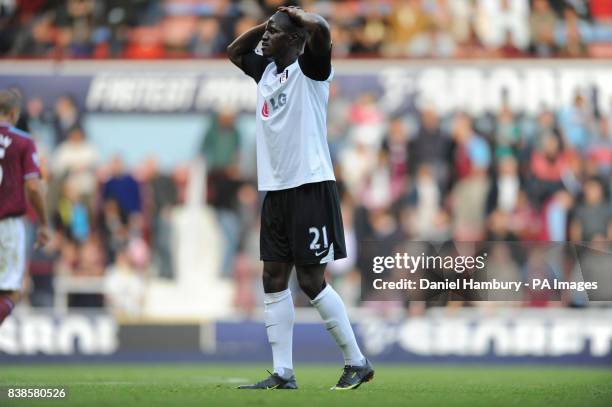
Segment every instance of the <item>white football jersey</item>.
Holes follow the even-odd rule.
[[[304,184],[335,179],[327,141],[327,128],[326,123],[329,88],[333,75],[333,70],[325,81],[314,80],[304,75],[297,60],[280,73],[276,72],[277,68],[274,62],[268,63],[257,86],[258,90],[256,120],[257,166],[258,172],[258,190],[265,191],[288,189]]]

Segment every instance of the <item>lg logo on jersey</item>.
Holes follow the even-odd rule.
[[[264,119],[268,119],[270,115],[270,105],[273,113],[276,111],[287,104],[287,96],[285,93],[281,93],[277,96],[264,101],[262,108],[261,114]],[[269,100],[269,105],[268,103]]]

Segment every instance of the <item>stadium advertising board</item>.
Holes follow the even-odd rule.
[[[485,310],[470,312],[464,310],[457,315],[449,315],[442,310],[424,316],[398,320],[364,316],[355,326],[357,338],[372,360],[385,362],[556,363],[568,363],[608,365],[612,362],[612,315],[609,309],[571,310],[528,310],[523,312],[501,309],[488,315]],[[60,316],[21,313],[8,320],[0,333],[0,361],[89,360],[129,360],[162,361],[167,360],[265,362],[270,353],[262,321],[220,321],[201,324],[135,324],[119,323],[109,315],[93,315],[71,314]],[[301,361],[325,362],[338,357],[333,341],[319,323],[299,322],[295,326],[295,359]]]
[[[384,109],[391,112],[409,110],[417,103],[433,104],[442,113],[458,109],[475,113],[496,109],[507,102],[513,110],[535,113],[544,108],[556,108],[570,104],[577,90],[585,92],[595,101],[604,114],[612,110],[612,63],[586,60],[569,62],[547,61],[484,62],[480,61],[457,62],[447,65],[438,62],[396,63],[339,62],[336,66],[334,83],[337,87],[339,96],[350,99],[364,93],[374,93],[381,96],[380,103]],[[44,65],[25,74],[19,72],[19,62],[4,68],[0,80],[0,87],[19,86],[27,96],[38,95],[50,101],[62,94],[71,94],[84,109],[92,112],[115,113],[184,113],[201,112],[225,106],[238,110],[253,111],[256,100],[255,83],[248,77],[237,73],[222,62],[191,63],[181,69],[161,63],[149,63],[140,69],[137,63],[82,64],[68,62],[58,67]]]

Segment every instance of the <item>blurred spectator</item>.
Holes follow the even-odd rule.
[[[594,131],[595,124],[593,115],[591,109],[583,95],[579,92],[574,96],[573,105],[560,109],[558,116],[559,125],[563,136],[569,147],[582,151],[586,148]]]
[[[117,202],[119,208],[122,216],[129,217],[134,214],[139,214],[142,210],[142,206],[139,185],[132,175],[128,172],[124,166],[123,159],[118,154],[110,161],[110,178],[102,185],[102,197],[105,202],[112,200]]]
[[[560,134],[556,120],[555,114],[549,110],[543,110],[538,114],[537,118],[536,127],[534,133],[529,135],[530,141],[536,148],[541,148],[542,144],[542,140],[544,139],[543,135],[552,134],[556,135]]]
[[[486,172],[489,166],[491,159],[491,155],[489,147],[486,141],[473,130],[471,117],[465,113],[461,112],[455,115],[453,123],[453,136],[455,144],[454,159],[454,175],[458,180],[469,176],[475,173]]]
[[[377,159],[374,166],[367,175],[359,196],[368,208],[377,208],[390,206],[393,202],[393,198],[391,188],[391,176],[388,159],[388,153],[384,150],[378,150]]]
[[[527,23],[529,12],[528,0],[478,0],[478,13],[477,28],[479,36],[486,47],[491,48],[498,48],[503,45],[509,33],[515,47],[522,49],[526,48],[529,40],[529,36]]]
[[[105,257],[112,262],[115,258],[118,251],[125,246],[127,246],[129,236],[127,223],[128,223],[127,217],[123,215],[116,200],[112,199],[104,200],[99,222],[102,240],[104,244]]]
[[[19,35],[20,26],[17,15],[17,2],[6,2],[2,5],[2,9],[0,13],[0,54],[5,54],[9,52],[13,46],[15,40]]]
[[[67,56],[79,58],[92,56],[93,52],[93,34],[96,6],[95,0],[67,0],[64,6],[57,9],[55,23],[58,31],[57,35],[58,43],[61,53]]]
[[[94,57],[98,58],[121,57],[129,37],[129,30],[137,23],[136,10],[137,5],[136,2],[128,2],[120,0],[109,0],[104,2],[104,16],[98,16],[99,23],[94,32],[94,45],[95,43]],[[146,3],[154,3],[151,0]]]
[[[339,84],[335,81],[330,84],[327,124],[327,129],[328,141],[330,149],[330,155],[335,162],[339,151],[346,147],[349,128],[348,116],[349,116],[350,103],[346,98],[341,96]]]
[[[424,31],[430,22],[430,19],[422,8],[419,0],[393,0],[389,17],[390,31],[388,39],[385,43],[385,55],[397,57],[405,54],[406,51],[405,46],[418,34]]]
[[[504,104],[500,110],[497,119],[497,124],[494,137],[495,147],[495,156],[498,158],[510,155],[516,155],[518,150],[521,139],[520,130],[517,123],[514,118],[514,114],[508,105]]]
[[[420,33],[413,37],[408,46],[408,56],[422,58],[450,58],[454,56],[455,50],[455,45],[454,41],[448,32],[444,31],[440,26],[432,22],[427,27],[423,33]]]
[[[99,162],[99,154],[95,145],[86,141],[82,128],[75,127],[68,132],[67,139],[58,146],[53,156],[52,167],[53,172],[58,179],[66,179],[71,181],[78,197],[93,198],[97,182],[95,176],[95,170]]]
[[[555,29],[557,24],[557,18],[554,12],[550,7],[549,0],[534,0],[532,13],[529,18],[530,41],[529,48],[529,52],[532,56],[541,57],[552,57],[556,55],[557,49],[554,38]]]
[[[196,27],[196,19],[192,16],[169,16],[164,19],[161,26],[161,39],[164,50],[164,56],[169,58],[178,57],[185,57],[189,56],[189,48],[192,36],[193,33]]]
[[[401,117],[397,117],[390,120],[386,137],[383,141],[382,148],[387,156],[390,174],[390,179],[391,197],[394,202],[404,193],[408,179],[409,142],[406,127]]]
[[[558,138],[553,134],[548,134],[543,136],[542,147],[534,151],[531,158],[531,172],[533,177],[531,191],[533,199],[536,203],[541,204],[557,191],[563,188],[563,179],[566,173],[570,171],[570,152],[564,151]]]
[[[455,56],[459,58],[481,58],[488,57],[489,53],[480,38],[477,32],[475,27],[471,25],[469,28],[468,36],[460,43]]]
[[[126,249],[118,252],[114,263],[109,266],[105,272],[104,289],[106,303],[114,314],[120,317],[126,317],[133,318],[141,316],[144,303],[144,298],[146,286],[143,277],[136,268],[131,265]]]
[[[219,21],[214,18],[203,18],[198,21],[193,37],[190,42],[190,46],[191,54],[196,57],[206,57],[217,56],[224,52],[230,40],[218,34],[220,27]]]
[[[352,143],[348,146],[339,154],[338,161],[343,180],[350,195],[356,199],[360,196],[363,186],[362,182],[373,170],[377,163],[377,152],[367,144],[358,139],[355,143]]]
[[[165,52],[162,44],[160,27],[155,26],[153,27],[138,27],[132,30],[131,31],[124,53],[124,57],[131,59],[157,59],[165,57]]]
[[[27,101],[26,108],[27,124],[30,132],[37,142],[37,149],[43,153],[40,155],[48,155],[55,146],[55,136],[53,126],[53,120],[52,113],[46,109],[42,98],[36,96],[28,99]]]
[[[28,255],[29,263],[27,269],[31,284],[31,290],[29,296],[30,304],[34,307],[45,307],[49,308],[54,306],[54,275],[56,271],[55,265],[60,255],[59,251],[62,238],[55,233],[49,244],[42,248],[34,250]]]
[[[569,212],[573,204],[573,197],[566,190],[560,190],[553,195],[549,201],[547,201],[543,208],[543,228],[540,240],[545,241],[551,241],[558,242],[567,240],[567,229]]]
[[[456,144],[454,158],[454,171],[457,181],[450,194],[451,205],[453,212],[454,238],[460,241],[478,241],[484,238],[486,205],[488,189],[488,180],[486,176],[491,158],[488,143],[473,131],[470,117],[464,113],[459,113],[454,117],[453,136]]]
[[[75,128],[75,127],[82,128],[81,121],[81,115],[74,99],[69,95],[63,95],[58,98],[55,104],[55,117],[54,121],[55,129],[55,143],[56,145],[64,141],[68,137],[68,132]]]
[[[79,254],[79,263],[78,267],[75,271],[75,276],[81,276],[98,277],[104,275],[104,256],[101,250],[99,239],[91,235],[80,247]]]
[[[571,227],[572,240],[576,242],[589,242],[597,238],[602,238],[612,242],[612,209],[605,201],[605,193],[604,188],[600,180],[596,178],[591,178],[584,183],[584,202],[577,207],[574,216]]]
[[[237,163],[240,143],[240,135],[236,126],[234,112],[228,109],[223,109],[214,116],[211,124],[207,130],[200,145],[200,152],[205,158],[208,169],[212,171],[219,169],[224,169]]]
[[[57,212],[55,218],[55,226],[67,237],[80,243],[86,241],[90,235],[91,229],[89,213],[88,207],[84,201],[80,196],[74,181],[64,182],[57,207]]]
[[[521,183],[518,172],[518,167],[516,159],[511,155],[506,155],[499,159],[495,176],[492,178],[487,200],[487,212],[489,213],[498,210],[504,213],[510,213],[514,212],[518,205],[519,195],[521,188]]]
[[[20,32],[13,45],[11,52],[11,56],[28,57],[48,57],[53,56],[53,52],[55,47],[53,21],[51,13],[46,13],[34,18],[27,29]]]
[[[541,232],[543,228],[542,224],[542,220],[538,212],[529,199],[527,194],[523,189],[518,193],[518,198],[516,206],[513,212],[508,219],[508,226],[510,231],[518,236],[519,239],[526,242],[538,240],[542,234]]]
[[[151,243],[153,256],[161,277],[170,279],[174,278],[174,262],[173,252],[171,247],[172,237],[172,211],[178,202],[177,189],[172,178],[168,175],[160,172],[158,166],[157,158],[149,158],[145,164],[145,171],[143,183],[141,186],[144,204],[149,205],[148,212],[150,219],[152,236]]]
[[[415,179],[408,197],[408,201],[413,208],[411,215],[412,227],[411,233],[415,239],[424,241],[431,240],[435,240],[440,237],[437,232],[436,228],[441,214],[442,194],[439,184],[435,178],[432,166],[427,164],[423,164],[418,167]]]
[[[587,56],[588,52],[585,42],[585,38],[592,38],[592,33],[591,26],[583,19],[581,19],[574,6],[567,4],[563,10],[563,15],[564,19],[562,24],[558,26],[556,34],[556,40],[560,47],[560,55],[566,57],[574,58]]]
[[[593,175],[607,176],[612,172],[612,130],[610,120],[606,117],[601,117],[598,124],[597,135],[588,146],[586,155],[588,163],[594,166]]]
[[[445,187],[448,177],[448,163],[450,156],[450,138],[442,132],[437,113],[432,105],[427,105],[421,110],[419,128],[415,138],[410,141],[410,157],[409,161],[411,170],[413,173],[423,164],[428,164],[434,171],[435,177],[440,184]]]
[[[565,43],[559,50],[559,56],[569,58],[582,58],[588,56],[588,49],[586,45],[583,41],[582,36],[577,23],[575,20],[569,20],[566,22]]]
[[[384,128],[384,115],[377,103],[376,97],[370,93],[361,93],[355,100],[349,109],[349,122],[353,127],[350,136],[354,141],[362,142],[370,146],[379,147],[382,139]]]
[[[351,33],[349,29],[341,24],[332,24],[330,28],[331,32],[331,37],[333,42],[332,53],[332,58],[339,58],[348,57],[351,52]]]
[[[201,143],[200,152],[204,155],[209,171],[208,186],[208,201],[215,209],[217,220],[222,231],[225,243],[221,269],[223,276],[230,276],[234,269],[234,257],[238,249],[240,234],[240,218],[238,212],[238,192],[242,183],[238,178],[239,171],[238,166],[240,150],[240,135],[236,126],[234,112],[227,109],[222,109],[216,114]]]
[[[60,254],[55,266],[57,274],[65,276],[74,275],[79,266],[78,249],[77,243],[69,239],[61,238],[62,240],[60,246]]]
[[[478,15],[477,8],[477,2],[472,0],[455,0],[453,1],[449,1],[449,9],[451,17],[450,27],[450,31],[454,39],[458,43],[463,43],[467,41],[472,32]]]
[[[362,54],[371,56],[379,54],[387,36],[387,28],[385,24],[384,17],[375,9],[371,9],[365,16],[358,21],[352,32],[352,43],[350,47],[350,52],[358,55]]]

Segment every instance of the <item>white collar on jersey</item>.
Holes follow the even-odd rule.
[[[271,62],[266,69],[263,74],[260,88],[263,96],[266,98],[270,96],[280,89],[285,82],[290,78],[298,65],[298,60],[296,59],[293,63],[286,67],[281,73],[277,73],[277,68],[275,63]]]

